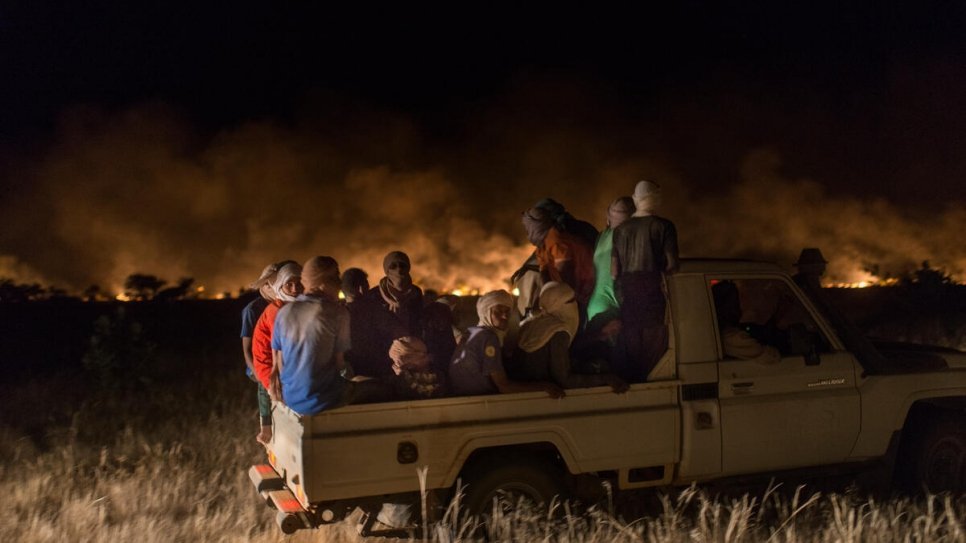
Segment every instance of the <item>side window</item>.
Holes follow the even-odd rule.
[[[722,340],[722,348],[726,358],[756,358],[749,353],[773,349],[783,356],[796,356],[830,351],[830,343],[818,327],[808,310],[795,293],[786,283],[778,279],[747,279],[725,280],[711,279],[710,284],[714,300],[717,322]]]

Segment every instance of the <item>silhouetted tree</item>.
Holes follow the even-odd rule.
[[[38,284],[18,284],[10,279],[0,279],[0,302],[6,303],[9,302],[23,302],[35,300],[43,298],[46,294],[46,290]]]
[[[160,290],[153,299],[157,300],[166,301],[185,299],[188,295],[191,287],[194,282],[194,278],[187,277],[179,280],[177,285]]]
[[[82,291],[82,296],[84,300],[89,302],[97,300],[102,294],[101,287],[96,284],[92,284]]]
[[[166,281],[155,276],[135,273],[130,275],[125,279],[124,286],[126,295],[130,298],[136,300],[148,300],[153,298]]]

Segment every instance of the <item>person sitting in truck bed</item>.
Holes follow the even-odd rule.
[[[575,290],[581,322],[585,322],[587,305],[594,287],[593,247],[577,236],[562,230],[550,214],[540,207],[533,207],[522,213],[521,219],[529,240],[536,248],[535,252],[543,282],[552,281],[567,283]]]
[[[742,312],[738,287],[731,281],[721,281],[713,284],[712,289],[724,356],[744,360],[754,360],[764,364],[773,364],[780,361],[781,355],[775,347],[762,344],[740,326]]]
[[[368,277],[365,271],[357,268],[349,268],[342,274],[342,291],[345,297],[345,303],[350,315],[350,334],[352,347],[346,354],[346,359],[350,366],[354,375],[389,380],[392,375],[392,361],[389,356],[388,352],[393,340],[408,335],[402,324],[373,297],[368,295],[369,289]]]
[[[264,310],[276,297],[271,285],[274,280],[279,268],[292,261],[285,261],[281,263],[271,263],[264,268],[259,278],[250,284],[249,288],[258,291],[259,295],[244,307],[242,314],[241,340],[247,375],[257,386],[257,397],[260,425],[260,430],[256,437],[259,442],[264,442],[271,438],[271,401],[266,388],[260,383],[255,374],[252,348],[255,326]]]
[[[569,349],[578,330],[579,324],[578,310],[573,290],[569,285],[557,282],[547,282],[540,291],[539,310],[521,323],[519,338],[513,360],[513,364],[521,378],[530,381],[552,381],[564,388],[576,388],[609,385],[617,393],[627,391],[627,384],[617,376],[609,373],[591,374],[581,374],[573,371]]]
[[[411,262],[409,257],[406,253],[399,251],[393,251],[385,255],[383,265],[385,275],[376,286],[370,290],[369,296],[376,301],[401,324],[406,331],[406,335],[417,336],[421,329],[421,321],[423,305],[423,294],[421,289],[413,283],[411,275]],[[398,338],[389,338],[389,343]]]
[[[298,264],[290,261],[280,267],[271,285],[275,298],[262,313],[255,325],[252,340],[252,350],[254,373],[259,383],[267,392],[271,387],[271,381],[277,378],[277,369],[274,365],[274,360],[271,344],[275,321],[279,309],[288,302],[295,301],[296,297],[303,292],[303,288],[300,279],[302,267]],[[263,424],[260,432],[256,439],[263,444],[268,444],[272,436],[271,416],[269,411],[268,420],[269,424]]]
[[[502,341],[508,326],[510,313],[513,302],[511,295],[502,289],[484,294],[477,302],[477,312],[480,320],[478,326],[470,327],[454,353],[453,358],[449,366],[449,377],[451,392],[455,395],[476,395],[517,392],[542,391],[554,398],[564,397],[564,391],[555,384],[547,382],[519,382],[508,378],[502,362]]]
[[[270,391],[275,400],[282,401],[300,415],[312,415],[340,405],[346,400],[348,382],[339,373],[345,368],[344,353],[350,348],[349,312],[339,303],[338,294],[341,285],[338,264],[332,257],[318,256],[306,261],[302,271],[302,281],[305,291],[294,301],[281,308],[277,315],[272,340],[272,346],[279,378]]]
[[[383,264],[385,275],[376,286],[371,288],[363,299],[354,301],[350,306],[354,321],[361,324],[354,329],[366,337],[358,337],[363,343],[352,342],[358,348],[352,365],[356,375],[391,381],[394,376],[388,353],[393,341],[401,337],[421,335],[423,300],[423,294],[420,288],[413,283],[410,273],[410,259],[404,252],[394,251],[386,254]]]

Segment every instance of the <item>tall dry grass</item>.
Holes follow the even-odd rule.
[[[213,378],[186,379],[182,386],[84,402],[63,427],[50,428],[44,444],[7,426],[0,430],[0,494],[5,498],[0,513],[0,542],[47,542],[292,541],[360,541],[350,522],[284,537],[274,524],[272,512],[256,496],[246,476],[246,468],[263,457],[253,438],[256,425],[250,388],[232,378]],[[450,542],[487,538],[491,541],[556,541],[579,542],[632,541],[709,542],[966,541],[966,505],[963,498],[944,496],[876,502],[848,494],[819,494],[801,488],[790,495],[770,488],[756,494],[719,498],[694,488],[658,496],[655,510],[643,518],[624,519],[612,500],[579,513],[568,504],[555,504],[557,514],[547,515],[521,504],[509,515],[496,508],[492,519],[484,522],[459,516],[458,502],[426,536],[433,541]]]
[[[245,473],[251,464],[265,459],[254,438],[257,426],[253,385],[242,377],[233,333],[185,356],[186,346],[170,347],[178,334],[157,341],[161,348],[148,376],[111,372],[111,387],[78,369],[52,375],[46,366],[0,386],[0,542],[77,542],[352,541],[360,540],[350,521],[285,537],[274,523],[272,511],[256,495]],[[556,504],[557,514],[548,515],[521,504],[509,515],[498,508],[486,522],[461,517],[458,501],[426,535],[431,541],[450,542],[487,538],[491,541],[534,541],[601,542],[609,541],[812,542],[966,541],[966,503],[963,497],[939,496],[872,501],[853,493],[826,493],[773,487],[742,495],[720,497],[694,487],[651,497],[644,515],[630,514],[618,495],[589,510],[574,511],[569,504]]]

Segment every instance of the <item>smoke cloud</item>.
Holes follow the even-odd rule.
[[[117,293],[129,273],[151,273],[171,281],[192,276],[210,292],[235,291],[255,278],[267,263],[287,258],[303,261],[319,253],[336,257],[342,268],[361,267],[378,279],[384,254],[399,249],[411,255],[415,281],[427,288],[500,288],[531,251],[519,221],[520,212],[541,197],[550,196],[565,204],[572,213],[602,228],[607,204],[644,177],[661,183],[665,191],[663,213],[677,224],[683,256],[737,257],[775,260],[789,267],[803,247],[820,247],[830,262],[828,279],[834,282],[870,279],[867,269],[877,265],[880,275],[903,272],[926,260],[963,280],[966,276],[966,248],[960,237],[966,214],[961,207],[931,214],[872,198],[834,196],[817,181],[784,176],[779,153],[768,149],[747,150],[737,178],[717,180],[712,190],[707,180],[691,179],[652,146],[611,145],[601,133],[616,130],[618,137],[631,136],[624,128],[583,122],[601,111],[578,111],[558,124],[518,127],[513,122],[528,100],[492,105],[467,122],[481,127],[474,133],[423,139],[418,122],[390,112],[358,112],[322,119],[308,115],[299,123],[252,121],[212,134],[204,134],[167,106],[151,104],[111,113],[85,107],[66,115],[55,143],[18,173],[29,190],[0,204],[6,226],[0,237],[0,276],[80,290],[94,283]]]

